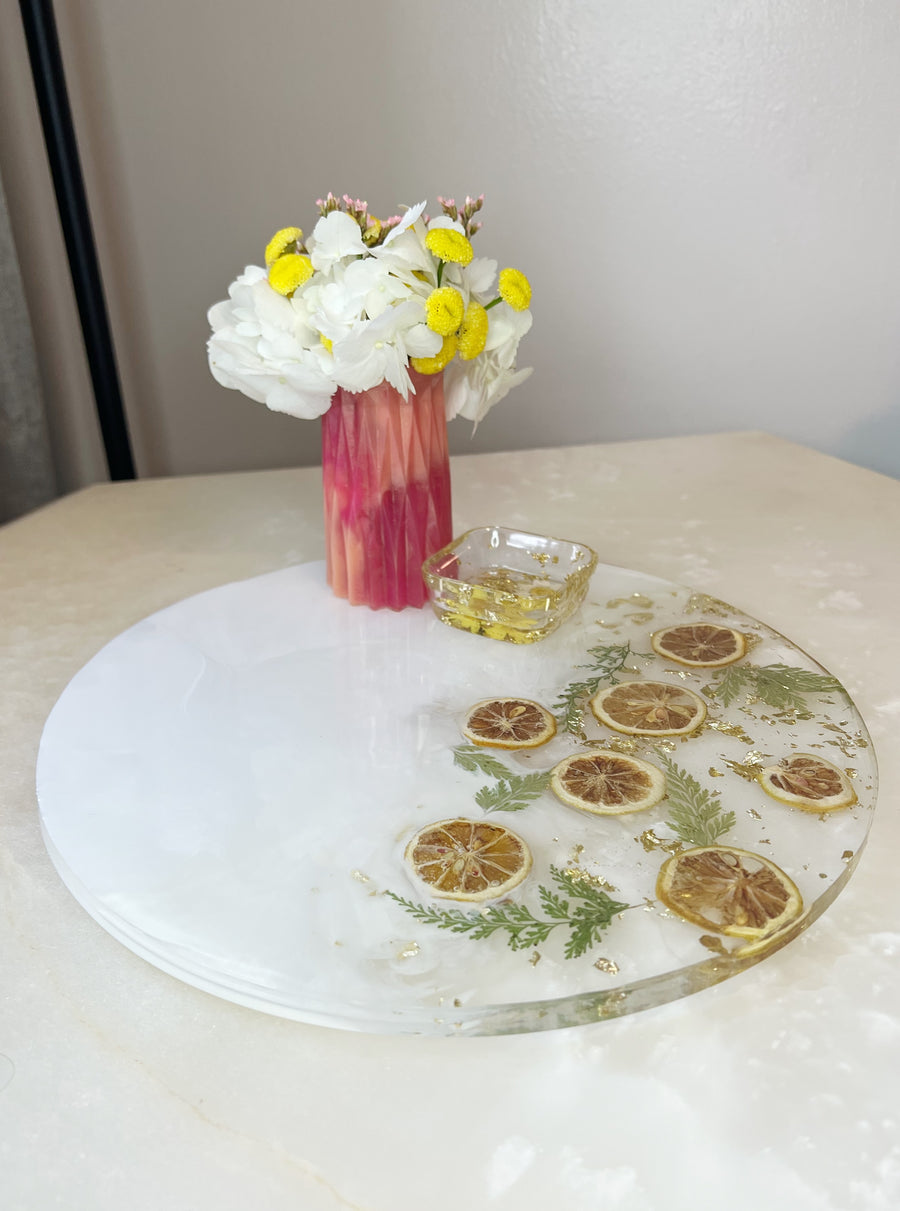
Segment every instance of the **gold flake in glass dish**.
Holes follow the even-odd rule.
[[[597,562],[597,554],[585,544],[523,532],[499,526],[488,526],[469,530],[424,562],[423,573],[434,610],[444,624],[494,639],[521,644],[535,643],[553,632],[581,605]]]

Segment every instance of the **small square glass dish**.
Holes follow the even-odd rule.
[[[435,612],[444,624],[494,639],[521,644],[537,642],[556,630],[583,602],[598,556],[584,544],[519,531],[498,526],[487,526],[468,531],[424,561],[423,574]]]

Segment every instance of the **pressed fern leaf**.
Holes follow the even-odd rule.
[[[622,669],[631,653],[629,642],[618,645],[596,645],[588,650],[587,655],[592,658],[591,663],[579,667],[589,670],[591,675],[581,680],[570,683],[561,692],[552,706],[563,729],[577,735],[581,732],[584,718],[584,700],[595,693],[603,682],[617,685],[618,679],[615,674]]]
[[[419,921],[455,933],[466,934],[474,940],[483,940],[497,933],[505,934],[508,947],[513,950],[528,949],[545,942],[553,930],[563,925],[570,932],[564,947],[565,958],[578,958],[596,944],[615,916],[631,906],[613,900],[603,891],[572,877],[558,868],[551,866],[551,876],[563,893],[578,902],[572,907],[569,900],[550,888],[540,885],[537,892],[547,919],[538,918],[524,905],[505,902],[471,913],[456,909],[443,909],[419,904],[389,892],[385,893]]]
[[[471,744],[460,745],[453,749],[454,764],[468,772],[480,772],[490,777],[501,779],[509,778],[509,771],[506,766],[481,747]]]
[[[832,676],[782,664],[764,666],[740,665],[723,670],[710,690],[727,707],[743,694],[751,694],[774,709],[796,711],[804,714],[808,708],[802,695],[845,692],[839,681]]]
[[[730,706],[743,692],[750,692],[750,687],[752,683],[752,675],[750,671],[750,666],[737,666],[725,670],[719,676],[717,684],[709,686],[710,692],[722,701],[724,706]]]
[[[484,786],[475,794],[475,801],[486,812],[521,810],[542,794],[549,784],[552,771],[539,771],[523,776],[512,775],[506,770],[506,777],[498,780],[494,786]]]
[[[507,943],[512,951],[529,948],[544,942],[559,921],[543,921],[534,917],[526,906],[509,903],[489,907],[479,912],[467,913],[458,909],[440,909],[418,904],[398,896],[392,892],[386,892],[394,900],[419,921],[455,933],[465,933],[475,940],[483,940],[500,931],[507,934]]]
[[[481,787],[475,795],[475,801],[485,812],[508,811],[519,811],[541,795],[549,784],[551,771],[537,771],[524,775],[516,775],[501,762],[478,746],[472,745],[460,745],[453,750],[455,764],[469,772],[480,772],[497,780],[496,784]]]
[[[572,876],[556,867],[551,866],[551,876],[563,892],[581,901],[568,915],[569,935],[563,952],[566,958],[578,958],[601,940],[602,933],[610,924],[615,915],[626,910],[629,906],[614,900],[604,891]]]
[[[721,803],[690,774],[662,753],[659,758],[666,771],[667,800],[670,806],[670,819],[665,822],[682,842],[694,846],[704,846],[713,845],[736,824],[735,813],[723,811]]]

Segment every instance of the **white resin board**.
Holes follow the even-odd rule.
[[[580,612],[546,641],[528,647],[501,643],[444,627],[430,611],[374,612],[336,600],[325,585],[324,564],[308,564],[218,588],[178,603],[132,627],[103,648],[70,682],[47,721],[38,758],[38,794],[45,841],[59,873],[82,906],[112,935],[159,968],[227,1000],[294,1019],[368,1031],[483,1034],[545,1029],[624,1014],[690,993],[749,968],[809,924],[835,897],[856,865],[870,825],[876,792],[875,761],[864,725],[844,692],[809,693],[801,710],[778,710],[748,692],[725,706],[715,692],[721,670],[685,669],[652,654],[650,632],[683,621],[718,621],[742,631],[751,643],[742,664],[822,671],[802,650],[733,607],[645,574],[601,565]],[[649,761],[674,761],[735,816],[722,843],[766,856],[797,883],[805,914],[770,950],[747,954],[733,938],[715,939],[668,911],[655,897],[656,873],[677,845],[667,800],[645,812],[598,819],[564,805],[548,790],[520,810],[490,815],[522,836],[534,856],[534,869],[510,897],[541,917],[540,887],[554,886],[551,868],[576,872],[633,907],[614,918],[598,943],[578,958],[564,958],[565,926],[538,947],[514,951],[502,929],[482,941],[419,919],[398,901],[423,903],[404,866],[405,843],[423,824],[452,817],[482,818],[475,796],[492,779],[455,763],[461,722],[472,703],[493,696],[531,697],[551,709],[565,686],[584,677],[591,647],[627,644],[630,654],[618,678],[678,679],[708,701],[707,723],[689,737],[630,739],[587,721],[583,737],[564,732],[529,754],[495,753],[514,775],[546,769],[587,744],[618,745]],[[818,751],[852,778],[859,801],[850,808],[820,816],[775,802],[753,780],[754,769],[791,751]],[[425,908],[479,911],[434,898]]]

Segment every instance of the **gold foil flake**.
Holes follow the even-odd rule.
[[[573,846],[569,859],[569,864],[573,866],[579,866],[581,856],[584,852],[585,847],[581,844],[577,844]]]
[[[758,645],[764,641],[764,635],[751,631],[742,631],[745,640],[747,653],[753,651]]]
[[[834,733],[838,738],[834,740],[826,740],[826,743],[838,748],[847,759],[855,757],[857,748],[868,748],[868,741],[857,731],[853,736],[840,724],[829,722],[823,722],[822,729]]]
[[[738,739],[744,744],[753,745],[754,741],[739,723],[731,722],[720,719],[707,719],[706,726],[712,730],[716,731],[723,735]]]
[[[858,776],[858,769],[851,767],[845,767],[845,772],[848,778],[852,779],[856,779]]]
[[[551,558],[548,552],[531,552],[531,558],[537,562],[543,568]]]
[[[652,608],[655,604],[652,600],[637,592],[626,598],[617,598],[609,601],[605,604],[607,609],[613,609],[625,606],[638,606],[645,610]]]
[[[598,1020],[603,1020],[620,1015],[620,1006],[627,1000],[625,992],[613,992],[604,998],[603,1003],[597,1007],[596,1013]]]
[[[592,964],[597,970],[607,974],[614,975],[618,974],[619,968],[615,962],[609,959],[600,957]]]
[[[771,840],[767,839],[759,839],[758,844],[763,845],[770,845],[772,844]]]
[[[529,958],[529,962],[532,967],[534,967],[541,961],[542,955],[536,949]]]
[[[804,721],[815,717],[808,710],[799,708],[786,708],[775,712],[774,711],[772,716],[762,715],[760,717],[761,721],[771,726],[776,726],[781,723],[794,724],[799,721]]]
[[[653,829],[648,829],[633,839],[641,844],[645,852],[649,853],[659,850],[671,854],[680,853],[684,848],[683,843],[676,839],[660,838]]]
[[[828,746],[837,748],[846,760],[856,756],[856,749],[844,739],[836,739],[834,740],[826,740],[825,743]]]
[[[845,850],[841,856],[841,860],[845,862],[849,862],[854,856],[855,851],[851,850]]]
[[[574,881],[583,883],[596,889],[608,892],[616,892],[617,888],[601,877],[579,866],[570,866],[564,870],[565,875]]]
[[[748,754],[748,758],[743,762],[737,762],[722,757],[723,763],[736,774],[748,781],[754,782],[758,780],[758,775],[763,766],[762,760],[759,758],[759,754]],[[755,760],[750,760],[749,757],[755,757]]]
[[[827,873],[823,872],[819,872],[819,876],[817,876],[821,879],[825,879],[828,877]]]
[[[637,740],[632,737],[616,737],[618,738],[603,739],[597,743],[602,747],[608,750],[627,755],[633,754],[639,750],[639,745]]]
[[[643,905],[644,911],[654,912],[656,908],[656,900],[649,897],[643,897]]]
[[[668,669],[668,668],[663,671],[669,675],[680,678],[682,680],[687,680],[689,675],[686,671],[682,670]]]
[[[462,1007],[462,1001],[458,998],[454,998],[453,1003],[453,1007]]]
[[[676,751],[677,745],[675,739],[660,738],[654,742],[654,746],[660,753],[671,753]],[[689,737],[684,737],[681,739],[686,739]]]
[[[399,951],[397,957],[400,959],[407,959],[416,957],[419,953],[419,946],[417,942],[411,941],[404,946],[404,948]]]
[[[747,809],[747,814],[752,818],[756,820],[760,820],[763,818],[760,813],[753,808]]]
[[[621,623],[617,622],[608,622],[603,619],[597,619],[595,624],[609,630],[618,631],[621,627]]]
[[[654,613],[644,612],[633,612],[625,615],[624,617],[632,622],[636,625],[646,625],[653,621],[654,617]]]
[[[737,613],[736,608],[721,600],[707,594],[693,593],[684,607],[684,613],[704,612],[719,617],[725,617]]]
[[[710,766],[708,770],[709,776],[714,778],[725,777],[726,775],[721,771],[720,771],[713,766]]]
[[[369,877],[359,870],[354,870],[352,873],[352,878],[364,884],[370,882]]]
[[[721,938],[713,935],[702,935],[699,940],[701,945],[713,952],[720,955],[728,956],[729,952],[725,946]]]

